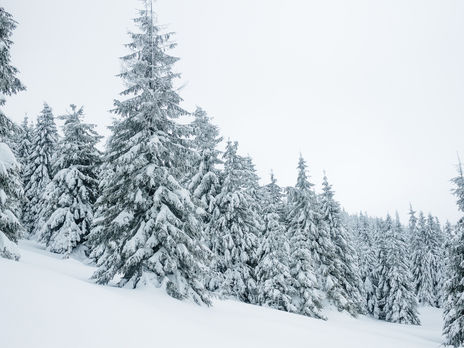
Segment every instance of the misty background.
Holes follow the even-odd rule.
[[[264,184],[268,182],[272,168],[281,186],[295,185],[297,161],[300,151],[308,163],[311,179],[319,189],[324,169],[343,207],[350,213],[364,211],[378,217],[398,210],[405,223],[410,201],[415,209],[431,212],[442,220],[457,221],[458,214],[449,180],[456,175],[457,152],[464,156],[464,2],[417,0],[404,1],[332,0],[324,1],[234,0],[158,0],[155,7],[159,22],[175,33],[174,39],[179,45],[172,53],[181,58],[175,68],[183,74],[179,84],[185,107],[192,112],[197,105],[205,109],[219,127],[225,139],[238,140],[241,154],[251,154]],[[112,117],[109,111],[123,86],[117,75],[122,67],[119,59],[126,51],[123,44],[129,42],[127,31],[133,28],[131,21],[141,3],[136,0],[63,1],[59,0],[3,0],[2,5],[19,23],[13,37],[12,59],[27,90],[7,99],[5,113],[19,124],[26,113],[34,121],[45,100],[52,107],[55,115],[63,114],[71,103],[85,106],[86,120],[97,124],[99,132],[106,136]]]

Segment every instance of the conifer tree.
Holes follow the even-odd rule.
[[[84,239],[89,233],[93,218],[94,204],[98,196],[98,168],[101,156],[99,151],[95,147],[101,137],[94,131],[95,125],[83,123],[83,107],[78,109],[75,105],[71,105],[71,112],[59,118],[64,120],[63,132],[64,136],[58,144],[57,155],[54,159],[53,166],[55,174],[52,180],[46,187],[42,197],[44,201],[39,220],[43,222],[38,235],[39,240],[44,243],[50,251],[67,255],[78,245],[82,243]]]
[[[450,277],[445,285],[444,308],[444,324],[443,333],[445,337],[445,345],[452,346],[456,348],[464,346],[464,216],[458,222],[455,228],[455,234],[450,243],[451,246],[447,262],[449,269],[449,273]],[[460,211],[464,213],[464,173],[460,162],[458,168],[458,176],[453,179],[454,187],[453,192],[457,199],[457,204]]]
[[[18,218],[20,214],[19,202],[22,198],[23,193],[19,173],[20,167],[15,157],[10,148],[7,144],[11,142],[11,138],[16,127],[0,108],[0,257],[18,260],[20,257],[19,251],[15,243],[20,236],[22,228]],[[0,7],[0,107],[5,104],[6,100],[5,98],[25,89],[25,88],[16,76],[18,71],[11,63],[10,51],[12,43],[10,38],[16,26],[16,24],[11,15],[2,7]]]
[[[379,278],[378,285],[379,318],[391,322],[405,324],[410,324],[419,325],[420,322],[417,311],[417,305],[412,286],[410,268],[409,262],[407,256],[407,239],[397,215],[394,223],[389,215],[388,215],[384,223],[384,227],[381,245]]]
[[[24,172],[24,181],[26,182],[25,191],[26,201],[23,219],[25,226],[29,232],[33,234],[40,228],[39,215],[43,203],[42,194],[45,188],[50,182],[53,176],[52,159],[55,153],[58,136],[53,114],[51,108],[45,103],[42,111],[37,118],[37,124],[32,135],[32,150],[29,155],[27,163]]]
[[[410,203],[409,218],[408,228],[409,242],[410,247],[411,245],[411,250],[415,250],[419,245],[418,231],[417,222],[416,211],[414,211],[412,206]]]
[[[415,284],[415,292],[418,298],[419,303],[425,305],[429,305],[437,307],[440,305],[441,291],[441,281],[443,265],[442,263],[443,253],[443,238],[441,228],[436,219],[430,213],[426,219],[421,211],[417,226],[417,236],[414,245],[414,264],[413,268]]]
[[[331,186],[328,182],[327,178],[324,174],[323,183],[323,192],[320,197],[320,207],[322,215],[322,228],[327,228],[329,233],[330,239],[332,244],[333,254],[328,260],[328,271],[326,276],[325,289],[328,298],[336,306],[339,311],[345,310],[354,316],[362,312],[361,281],[357,264],[356,253],[354,249],[350,238],[345,227],[342,223],[341,214],[341,209],[338,202],[334,198],[334,193]]]
[[[446,252],[444,249],[446,241],[445,239],[445,235],[439,220],[438,217],[434,217],[432,221],[432,230],[435,237],[435,243],[434,252],[436,256],[436,276],[434,280],[434,288],[435,302],[434,306],[439,308],[442,307],[443,301],[444,288],[445,276],[445,264],[446,266],[445,258]]]
[[[452,225],[447,220],[443,228],[443,238],[444,240],[442,250],[442,271],[440,281],[440,303],[440,307],[444,307],[445,302],[446,298],[446,284],[448,280],[452,277],[452,272],[450,263],[451,255],[451,251],[453,247],[453,241],[456,235],[455,233],[456,227]]]
[[[454,237],[455,233],[455,229],[449,221],[446,221],[446,222],[443,229],[444,237],[445,241],[449,241],[450,240]]]
[[[374,231],[376,247],[374,250],[376,251],[375,269],[374,272],[375,284],[374,288],[375,294],[373,297],[373,317],[377,319],[385,319],[381,317],[383,316],[382,309],[383,303],[382,299],[383,295],[379,287],[380,283],[380,274],[382,270],[383,262],[385,258],[385,240],[384,235],[385,221],[380,218],[374,218]]]
[[[377,305],[376,293],[378,261],[377,257],[378,253],[378,244],[376,232],[376,223],[366,215],[361,213],[357,219],[356,230],[356,236],[358,241],[357,245],[359,270],[362,284],[363,284],[363,292],[365,299],[365,306],[368,313],[373,314]]]
[[[263,188],[263,196],[264,230],[261,244],[259,248],[260,259],[256,270],[258,285],[258,303],[273,308],[295,313],[296,309],[291,298],[296,292],[293,287],[293,283],[289,267],[289,256],[290,248],[285,231],[285,227],[279,214],[282,209],[282,189],[277,185],[275,177],[271,173],[271,182]]]
[[[14,155],[6,143],[0,141],[0,257],[3,257],[16,260],[20,258],[19,250],[15,244],[19,238],[22,230],[22,227],[18,218],[20,212],[20,208],[19,204],[23,194],[22,187],[19,175],[19,165],[16,160]],[[0,128],[0,139],[3,139],[4,130]],[[2,113],[0,118],[5,117]]]
[[[26,89],[17,76],[19,70],[11,64],[11,47],[13,43],[11,39],[13,32],[17,25],[17,23],[13,18],[11,14],[6,11],[3,7],[0,7],[0,39],[2,44],[0,47],[0,63],[2,70],[1,69],[0,100],[0,105],[4,105],[6,101],[4,97],[13,95]],[[11,121],[7,118],[1,120],[0,128],[7,131],[11,129]]]
[[[159,25],[154,24],[150,1],[145,1],[146,7],[134,21],[140,30],[129,34],[132,40],[127,46],[132,52],[122,59],[126,68],[120,76],[128,88],[122,92],[125,100],[116,100],[114,113],[121,118],[113,124],[111,137],[108,142],[105,160],[111,164],[104,173],[109,176],[105,179],[94,228],[89,238],[93,250],[90,256],[97,260],[98,269],[93,277],[100,284],[108,283],[120,274],[119,286],[130,285],[134,287],[144,282],[165,287],[168,294],[179,299],[189,298],[198,303],[210,303],[209,296],[202,283],[206,269],[206,250],[199,244],[200,230],[194,213],[195,208],[188,190],[181,185],[184,164],[191,161],[191,151],[186,145],[187,128],[174,120],[186,112],[179,106],[181,99],[172,84],[179,75],[172,71],[172,66],[178,60],[168,54],[168,50],[175,46],[170,39],[171,35],[162,33]]]
[[[205,230],[211,219],[211,215],[214,209],[216,196],[219,192],[220,188],[220,181],[219,183],[220,172],[216,166],[221,163],[220,157],[220,152],[217,148],[218,144],[223,140],[219,135],[219,131],[218,127],[212,124],[211,120],[200,107],[194,113],[195,118],[191,125],[193,129],[194,140],[192,142],[192,146],[195,151],[196,156],[193,166],[197,170],[189,182],[189,189],[199,208],[199,214]],[[206,244],[210,247],[211,236],[207,236],[205,232],[203,238]]]
[[[432,229],[430,225],[422,212],[420,212],[417,224],[417,240],[413,246],[413,268],[414,290],[419,304],[435,306],[437,301],[435,289],[435,285],[437,276],[437,262],[434,245],[435,243],[435,237]]]
[[[33,126],[29,121],[27,116],[25,116],[21,125],[13,140],[15,157],[16,157],[20,165],[20,170],[19,172],[22,183],[23,188],[27,186],[28,182],[27,177],[25,174],[25,171],[32,148],[32,138]],[[23,219],[23,215],[27,206],[27,200],[23,195],[20,206],[20,215],[22,221]]]
[[[251,156],[248,155],[244,157],[240,157],[244,171],[243,181],[245,185],[245,188],[256,202],[259,204],[262,198],[261,195],[261,188],[259,184],[259,177],[257,174],[256,169]]]
[[[14,139],[15,145],[15,150],[16,156],[22,168],[27,164],[28,158],[32,148],[32,134],[33,128],[29,121],[28,117],[25,116],[21,125],[20,130],[17,134],[15,141]]]
[[[293,278],[293,285],[297,293],[293,296],[294,304],[298,313],[308,316],[325,319],[325,316],[321,313],[322,305],[322,296],[317,277],[315,268],[320,264],[320,259],[315,259],[319,233],[318,228],[318,223],[320,219],[316,196],[313,190],[313,184],[309,182],[306,172],[306,163],[300,155],[298,166],[298,175],[296,187],[289,190],[288,197],[287,219],[288,227],[288,236],[290,243],[290,272]]]
[[[452,249],[452,242],[456,235],[457,226],[453,226],[448,220],[445,224],[443,231],[444,236],[443,255],[444,265],[443,265],[442,288],[442,293],[441,304],[443,305],[446,294],[446,283],[451,277],[451,271],[449,262],[451,254],[450,250]]]
[[[230,296],[248,303],[255,303],[257,295],[255,272],[257,257],[256,250],[261,227],[255,201],[248,190],[244,178],[250,175],[243,165],[243,158],[237,154],[237,142],[233,143],[229,141],[223,154],[224,170],[221,181],[221,189],[216,198],[216,205],[208,228],[208,232],[212,239],[211,249],[215,257],[214,266],[217,275],[209,281],[209,288],[218,290],[223,296]]]

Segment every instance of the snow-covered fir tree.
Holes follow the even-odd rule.
[[[425,305],[436,305],[437,299],[435,289],[435,285],[437,274],[437,266],[438,262],[437,257],[435,254],[434,241],[435,239],[432,231],[423,212],[420,212],[417,224],[417,230],[416,239],[413,245],[413,263],[412,267],[414,283],[414,290],[419,303]]]
[[[16,139],[14,139],[15,147],[15,153],[18,161],[23,169],[27,163],[32,147],[32,134],[33,128],[27,116],[25,116],[21,124],[20,130],[17,134]]]
[[[436,261],[436,265],[434,283],[434,294],[435,300],[434,307],[442,307],[443,292],[443,288],[445,280],[445,272],[444,268],[446,263],[445,258],[446,251],[444,250],[444,246],[446,242],[444,233],[439,220],[438,217],[432,217],[430,214],[429,219],[429,223],[431,231],[434,237],[434,241],[433,250],[435,257]]]
[[[378,262],[377,258],[378,252],[378,246],[376,221],[365,214],[362,213],[355,217],[354,231],[353,234],[355,236],[359,270],[360,275],[363,288],[362,294],[364,295],[364,306],[369,314],[374,314],[374,311],[377,306],[376,289],[378,277],[377,276]]]
[[[442,267],[443,267],[441,277],[441,291],[440,304],[442,308],[445,302],[446,296],[446,284],[448,280],[452,277],[452,272],[450,264],[452,246],[453,241],[455,237],[456,226],[454,226],[447,220],[443,228],[443,233],[444,241],[442,250],[443,254],[443,258]]]
[[[443,229],[444,240],[443,251],[443,256],[444,262],[443,266],[442,289],[442,296],[441,303],[443,304],[445,293],[445,285],[447,281],[451,276],[450,268],[448,263],[450,259],[450,251],[452,247],[452,242],[456,235],[456,226],[454,226],[447,220]]]
[[[281,218],[280,214],[282,210],[282,189],[277,185],[275,177],[271,173],[271,182],[263,188],[262,193],[263,201],[264,227],[263,236],[259,248],[258,253],[260,257],[256,270],[258,286],[258,304],[285,311],[292,312],[296,311],[291,297],[297,293],[293,286],[293,281],[289,267],[290,246],[286,235],[285,226]]]
[[[192,142],[192,146],[195,151],[195,161],[192,166],[196,171],[190,181],[188,187],[196,202],[199,207],[199,214],[205,230],[210,220],[215,204],[215,198],[220,189],[220,183],[219,179],[220,175],[217,165],[221,163],[220,157],[220,151],[216,148],[222,139],[219,135],[219,131],[218,127],[212,124],[210,119],[204,110],[198,107],[194,114],[195,119],[191,124],[193,131],[194,139]],[[205,234],[203,237],[206,244],[210,247],[210,237]]]
[[[210,289],[217,289],[221,295],[233,297],[248,303],[256,303],[257,287],[255,276],[255,270],[257,259],[257,249],[261,226],[261,220],[257,212],[255,199],[251,195],[247,187],[245,178],[251,175],[244,166],[243,158],[237,154],[238,143],[229,141],[223,154],[224,168],[221,180],[221,189],[216,198],[216,204],[208,228],[208,232],[212,239],[211,248],[214,255],[214,268],[216,272],[216,276],[210,279],[209,284]]]
[[[363,312],[361,290],[362,286],[357,261],[357,256],[346,228],[342,223],[341,210],[339,203],[334,198],[334,193],[325,174],[323,180],[323,191],[320,197],[320,208],[322,216],[321,224],[319,228],[325,228],[328,230],[330,239],[332,243],[333,256],[328,261],[328,269],[325,281],[325,291],[329,300],[336,306],[339,311],[346,311],[353,315]]]
[[[420,240],[418,237],[418,232],[417,221],[416,212],[413,208],[411,204],[410,205],[409,216],[408,229],[409,245],[411,246],[411,250],[415,250],[419,245]]]
[[[445,242],[449,242],[450,240],[454,238],[455,234],[455,227],[448,221],[447,220],[443,228],[443,230],[444,238]],[[446,247],[443,248],[446,250]]]
[[[441,281],[443,265],[443,238],[441,229],[435,218],[430,213],[427,218],[420,212],[415,236],[412,240],[413,256],[413,269],[414,287],[417,298],[420,304],[438,307],[440,305],[441,291]]]
[[[22,228],[19,218],[20,212],[20,203],[23,193],[19,173],[19,165],[16,160],[14,155],[9,147],[5,142],[1,142],[4,130],[0,128],[0,257],[18,260],[20,256],[19,250],[15,244],[20,236]],[[1,119],[5,115],[0,115]]]
[[[380,319],[395,323],[420,325],[417,309],[417,305],[412,286],[412,276],[410,272],[410,264],[407,255],[408,249],[406,233],[405,233],[397,215],[394,222],[388,214],[383,226],[383,233],[380,248],[380,268],[378,273],[379,277],[377,291],[378,305],[378,317]]]
[[[412,261],[413,277],[415,285],[415,290],[419,303],[436,307],[440,307],[442,303],[445,266],[445,236],[442,230],[438,219],[429,214],[427,219],[421,211],[419,215],[419,221],[415,216],[415,212],[411,206],[409,225],[408,229],[410,237],[410,248],[412,251]]]
[[[246,189],[249,193],[255,200],[258,204],[262,199],[261,192],[261,188],[259,184],[259,177],[257,174],[256,169],[251,156],[248,155],[244,157],[240,157],[244,171],[243,172],[244,175],[242,180],[243,180]]]
[[[288,207],[286,208],[287,220],[288,236],[290,244],[290,263],[289,261],[290,272],[293,279],[293,285],[296,290],[296,294],[292,296],[297,312],[304,315],[319,318],[325,319],[325,316],[321,313],[322,305],[322,295],[316,272],[316,267],[320,264],[320,260],[316,258],[315,252],[318,246],[317,241],[319,233],[318,228],[318,223],[320,220],[320,216],[317,204],[317,198],[313,188],[313,184],[309,182],[306,171],[306,163],[300,155],[298,166],[298,176],[295,188],[289,188],[288,197]]]
[[[10,13],[9,13],[2,7],[0,7],[0,66],[1,70],[0,77],[0,106],[4,105],[6,101],[6,96],[11,96],[25,89],[24,85],[20,81],[17,76],[18,72],[17,68],[12,65],[11,60],[11,47],[13,43],[11,37],[17,24]],[[4,134],[9,136],[12,135],[13,127],[13,123],[4,115],[3,111],[0,111],[2,117],[0,120],[0,128]]]
[[[20,236],[22,228],[19,220],[20,210],[19,204],[22,197],[22,187],[19,173],[20,167],[13,153],[8,145],[16,127],[10,119],[6,116],[1,108],[6,102],[5,98],[25,89],[21,82],[16,76],[18,71],[11,63],[10,51],[12,43],[11,36],[16,24],[11,15],[2,7],[0,7],[0,257],[3,257],[16,260],[20,259],[20,253],[15,243]]]
[[[98,169],[102,155],[95,147],[101,137],[94,131],[95,125],[83,123],[83,109],[71,104],[71,112],[59,118],[64,120],[63,132],[64,136],[58,144],[58,150],[53,163],[53,170],[55,174],[52,180],[46,187],[42,197],[43,203],[39,221],[44,221],[39,230],[38,237],[50,251],[67,255],[78,245],[82,243],[84,239],[89,233],[93,219],[94,205],[98,195]]]
[[[45,103],[43,109],[37,118],[37,123],[32,135],[32,148],[23,174],[24,182],[26,183],[25,190],[26,202],[23,214],[23,221],[29,233],[34,234],[40,228],[39,215],[43,205],[42,194],[45,188],[50,182],[53,176],[52,159],[55,153],[58,139],[58,135],[52,109]]]
[[[199,244],[200,230],[190,192],[180,184],[183,164],[190,161],[191,151],[184,140],[187,129],[174,120],[186,112],[179,106],[181,99],[173,85],[178,75],[172,71],[172,66],[178,60],[167,53],[174,45],[169,34],[162,33],[159,25],[154,24],[151,1],[145,1],[146,7],[134,21],[140,30],[129,34],[132,40],[127,46],[132,52],[123,58],[125,69],[120,75],[127,87],[122,93],[124,100],[116,100],[114,113],[121,118],[113,124],[111,137],[108,142],[105,159],[109,164],[101,197],[98,201],[98,215],[95,219],[95,226],[89,238],[93,251],[90,256],[95,258],[99,267],[93,276],[99,284],[106,284],[121,275],[118,286],[130,285],[135,287],[142,281],[164,287],[169,295],[179,299],[190,298],[198,304],[211,302],[202,282],[206,269],[206,250]]]
[[[16,133],[15,139],[13,140],[15,147],[15,155],[20,165],[20,177],[22,182],[23,188],[27,186],[28,182],[27,176],[25,175],[25,171],[27,166],[30,154],[32,150],[32,139],[33,125],[29,121],[28,117],[26,115],[21,124],[20,131]],[[23,215],[27,207],[27,200],[24,196],[21,202],[21,208],[20,210],[21,220],[23,219]]]
[[[445,345],[452,346],[456,348],[464,346],[464,217],[462,217],[456,225],[453,238],[450,242],[449,256],[447,262],[450,277],[445,284],[444,307],[444,323],[443,334],[445,337]],[[454,187],[453,192],[456,197],[459,210],[464,213],[464,175],[462,166],[459,162],[458,171],[458,176],[453,179]]]

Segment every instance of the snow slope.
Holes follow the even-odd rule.
[[[0,258],[0,348],[30,347],[65,348],[144,347],[267,347],[335,347],[416,348],[438,347],[441,342],[441,311],[425,307],[421,311],[422,327],[386,323],[363,317],[355,319],[337,312],[328,313],[329,321],[324,321],[231,301],[215,301],[213,308],[202,307],[172,299],[159,289],[147,288],[134,290],[95,285],[87,279],[95,269],[73,258],[65,260],[45,251],[33,242],[21,241],[20,246],[22,258],[17,262]]]

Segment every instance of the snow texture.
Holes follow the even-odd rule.
[[[274,348],[290,347],[295,348],[319,347],[330,348],[437,348],[441,343],[441,310],[434,308],[421,308],[422,326],[392,324],[362,316],[355,319],[346,314],[333,311],[326,313],[330,320],[324,321],[233,301],[215,301],[214,306],[209,308],[178,301],[167,296],[162,290],[149,287],[134,290],[96,285],[87,280],[95,270],[72,257],[64,260],[42,249],[30,241],[20,241],[22,257],[19,263],[0,258],[0,272],[2,279],[0,290],[0,318],[1,346],[11,348],[102,348],[125,347],[150,348],[156,346],[173,348],[188,347],[255,348],[259,347]]]

